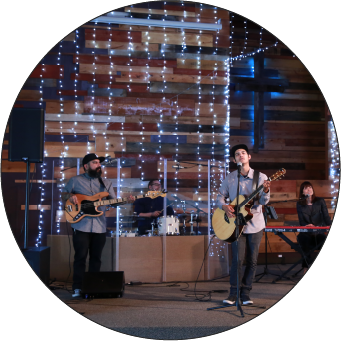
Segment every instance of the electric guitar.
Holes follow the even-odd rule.
[[[107,192],[101,192],[92,196],[88,196],[80,194],[74,194],[77,198],[78,204],[74,205],[67,199],[65,206],[65,210],[66,220],[70,223],[77,223],[86,216],[97,217],[103,215],[104,211],[99,211],[96,209],[100,206],[112,205],[119,204],[119,205],[124,204],[128,202],[128,198],[117,198],[115,199],[101,200],[110,194]],[[165,197],[168,191],[164,190],[162,191],[150,191],[143,195],[136,196],[132,197],[136,200],[137,199],[148,197],[154,199],[160,196]]]
[[[239,234],[237,237],[235,231],[237,226],[236,223],[236,218],[229,218],[223,209],[217,208],[214,213],[212,219],[212,226],[216,236],[221,240],[231,243],[237,240],[243,231],[243,229],[247,222],[253,218],[253,214],[251,213],[251,209],[252,205],[248,205],[249,202],[256,197],[258,193],[265,187],[261,185],[249,196],[246,199],[243,195],[239,195],[239,216],[244,224],[239,226]],[[286,170],[282,168],[269,178],[268,181],[279,180],[286,172]],[[237,199],[236,197],[230,205],[237,211]]]

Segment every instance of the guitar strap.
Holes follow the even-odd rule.
[[[254,174],[253,178],[252,189],[253,193],[258,187],[259,177],[259,171],[254,170]],[[258,200],[259,198],[258,194],[255,199],[254,197],[254,201]]]
[[[109,191],[106,187],[101,177],[98,178],[100,183],[105,189],[109,194]],[[108,206],[114,207],[119,206],[119,204],[113,204],[111,205]],[[123,202],[122,204],[124,204]]]
[[[100,183],[106,190],[108,193],[108,190],[105,185],[101,177],[98,178]]]

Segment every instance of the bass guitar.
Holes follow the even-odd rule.
[[[245,223],[244,225],[239,226],[239,234],[237,237],[235,231],[237,226],[236,223],[236,218],[229,218],[223,209],[217,208],[214,213],[212,219],[212,226],[215,234],[219,239],[227,242],[232,243],[237,240],[243,231],[245,224],[249,221],[253,218],[253,214],[251,213],[251,209],[252,205],[248,205],[249,202],[257,196],[259,192],[263,189],[264,185],[261,185],[253,192],[246,199],[243,195],[239,195],[239,215]],[[269,178],[268,181],[278,180],[286,174],[286,170],[282,168]],[[237,211],[237,198],[235,198],[230,205]]]
[[[96,209],[100,206],[113,205],[120,205],[124,204],[128,202],[128,198],[117,198],[115,199],[101,200],[110,194],[107,192],[101,192],[92,196],[88,196],[80,194],[74,194],[77,198],[78,204],[74,205],[67,199],[65,206],[65,210],[66,220],[70,223],[77,223],[86,216],[97,217],[103,215],[104,211],[99,211]],[[162,191],[150,191],[145,194],[137,196],[133,196],[134,200],[147,197],[154,199],[158,197],[165,197],[168,191],[164,190]]]

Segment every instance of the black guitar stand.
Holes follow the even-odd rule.
[[[268,240],[267,232],[265,232],[265,264],[264,271],[261,273],[256,275],[255,277],[261,276],[259,278],[254,281],[257,283],[266,275],[268,275],[279,276],[279,275],[268,270],[268,265],[267,258],[268,254],[267,250]],[[262,214],[264,214],[265,226],[267,226],[267,219],[268,215],[271,219],[278,219],[278,217],[274,207],[266,205],[263,207],[265,208],[265,212]]]
[[[237,190],[237,200],[235,208],[235,213],[236,219],[235,221],[236,227],[235,231],[236,241],[235,241],[237,249],[236,259],[237,267],[237,298],[235,303],[231,305],[228,304],[220,306],[209,308],[206,309],[209,310],[213,310],[225,308],[236,307],[239,312],[240,310],[241,317],[245,317],[243,311],[242,306],[249,306],[255,308],[260,308],[264,309],[267,307],[262,307],[251,304],[252,305],[243,305],[241,304],[240,295],[239,274],[238,264],[239,262],[238,242],[239,236],[239,228],[240,226],[244,226],[246,223],[244,218],[242,214],[239,214],[239,194],[240,172],[241,170],[239,166],[238,169],[238,174],[237,179],[238,177]]]

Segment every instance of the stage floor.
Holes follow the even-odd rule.
[[[177,340],[202,337],[223,332],[238,326],[250,320],[264,312],[276,303],[288,293],[302,277],[302,272],[292,280],[284,279],[273,285],[272,280],[277,277],[270,275],[264,276],[258,283],[254,283],[251,297],[256,305],[265,307],[265,309],[249,306],[242,306],[245,317],[242,319],[240,312],[234,307],[212,310],[206,309],[223,305],[222,300],[228,296],[229,285],[228,278],[204,282],[198,282],[196,286],[196,297],[194,292],[195,282],[177,282],[156,284],[126,285],[123,297],[117,298],[88,300],[80,298],[72,298],[71,293],[64,289],[60,289],[65,283],[54,283],[50,286],[54,288],[52,292],[75,311],[87,318],[107,328],[126,334],[139,337],[165,340],[170,339]],[[270,265],[268,269],[275,273],[279,273],[287,269],[290,265]],[[263,272],[264,266],[258,266],[257,274]],[[67,289],[71,288],[70,282]]]

